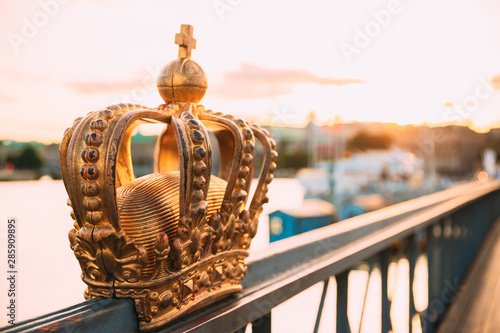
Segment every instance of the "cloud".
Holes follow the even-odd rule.
[[[6,94],[0,93],[0,102],[6,103],[13,104],[19,101],[18,100],[16,97],[9,94]]]
[[[42,83],[46,85],[48,83],[54,83],[62,85],[80,94],[85,95],[120,92],[145,87],[145,82],[150,83],[145,78],[137,77],[127,80],[99,81],[67,81],[61,78],[56,78],[47,73],[38,73],[31,71],[23,71],[15,70],[3,67],[0,67],[0,79],[6,79],[12,82],[16,81],[24,84],[29,83]],[[0,95],[0,99],[5,100],[7,95]],[[157,82],[154,78],[152,82]],[[149,76],[145,77],[149,79]]]
[[[0,78],[5,78],[9,80],[16,80],[18,81],[27,80],[39,82],[45,82],[52,79],[51,75],[44,73],[37,73],[32,71],[26,70],[21,71],[4,67],[0,67]]]
[[[80,94],[86,95],[95,94],[108,93],[112,93],[130,90],[136,89],[143,86],[143,81],[139,78],[126,81],[121,80],[117,81],[109,81],[105,82],[103,81],[81,82],[68,82],[66,86]]]
[[[332,85],[339,86],[348,84],[363,83],[364,81],[358,79],[340,78],[326,78],[318,77],[311,73],[304,70],[282,69],[267,69],[254,64],[243,63],[236,70],[225,72],[222,78],[222,82],[209,87],[209,94],[228,99],[241,99],[268,98],[291,93],[295,85],[303,83],[311,83],[321,85]]]

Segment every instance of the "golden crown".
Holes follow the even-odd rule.
[[[175,41],[179,46],[179,57],[163,67],[157,81],[158,90],[165,102],[156,109],[133,104],[117,104],[76,119],[71,128],[67,129],[60,146],[61,169],[75,226],[69,233],[70,244],[82,268],[82,279],[88,286],[85,292],[86,299],[97,297],[129,297],[134,299],[142,331],[152,330],[183,315],[242,289],[240,282],[246,272],[245,260],[252,239],[257,231],[259,215],[268,199],[266,195],[276,167],[275,143],[265,129],[247,121],[207,110],[198,103],[205,94],[207,82],[204,70],[189,57],[196,45],[191,25],[181,25],[181,34],[176,34]],[[158,138],[155,153],[155,173],[135,179],[131,159],[131,137],[134,130],[140,123],[164,123],[165,128]],[[251,203],[246,205],[254,170],[255,139],[262,144],[264,154],[259,178]],[[220,155],[220,178],[211,174],[212,154],[209,132],[213,133],[218,143]]]

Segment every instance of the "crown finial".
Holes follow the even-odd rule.
[[[166,103],[174,102],[189,103],[199,103],[205,94],[207,87],[207,78],[202,68],[194,61],[190,59],[192,49],[196,49],[196,39],[193,38],[193,28],[191,25],[183,24],[179,33],[175,34],[175,42],[179,47],[178,59],[171,61],[164,66],[160,72],[157,81],[157,86],[160,94]]]
[[[192,49],[196,49],[196,39],[193,38],[193,26],[185,24],[181,24],[181,32],[175,35],[175,44],[179,45],[179,49],[178,58],[190,58]]]

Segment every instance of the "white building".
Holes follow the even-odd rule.
[[[394,147],[389,150],[371,150],[364,153],[359,153],[354,155],[348,159],[341,159],[335,164],[333,177],[334,183],[334,193],[337,195],[352,195],[364,192],[364,188],[370,183],[382,182],[395,187],[393,191],[404,190],[404,187],[411,188],[418,187],[422,181],[423,177],[423,161],[411,153],[400,150],[399,148]]]

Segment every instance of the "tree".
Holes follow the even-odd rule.
[[[28,145],[23,149],[19,155],[15,156],[10,156],[6,159],[12,161],[17,169],[32,169],[36,170],[40,169],[43,163],[36,150],[32,146]]]
[[[289,152],[285,151],[279,154],[278,157],[277,164],[279,168],[286,169],[288,168],[297,170],[303,168],[307,167],[308,159],[308,155],[306,151]]]
[[[386,134],[380,133],[375,134],[363,131],[360,131],[353,137],[348,141],[348,145],[355,148],[362,150],[373,149],[386,149],[390,147],[393,142],[393,140],[390,136]]]

